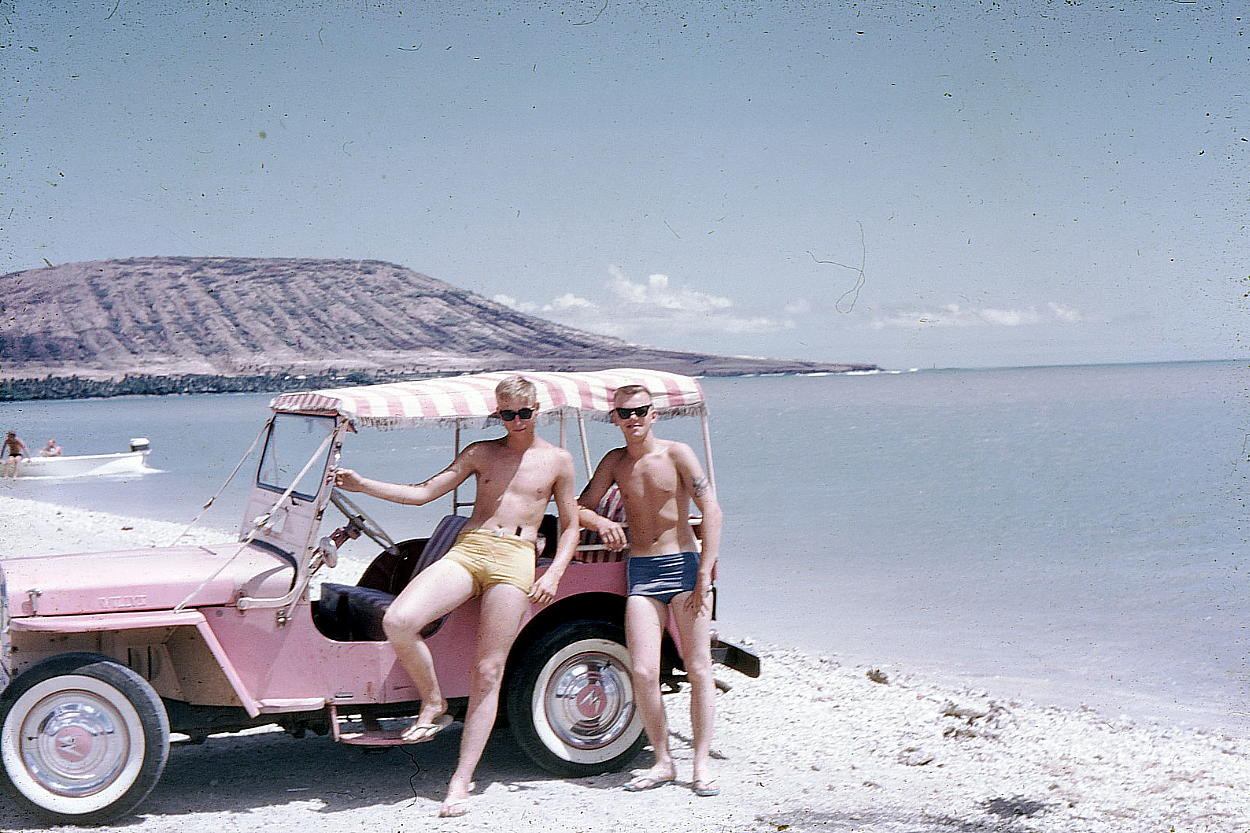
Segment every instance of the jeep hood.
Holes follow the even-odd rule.
[[[115,611],[161,610],[173,608],[193,593],[188,608],[232,604],[239,596],[278,597],[289,591],[295,571],[284,559],[251,545],[243,548],[234,543],[210,547],[187,546],[29,557],[5,557],[0,561],[7,583],[9,616],[16,617],[97,613]]]

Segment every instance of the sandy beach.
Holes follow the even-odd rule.
[[[212,737],[203,745],[175,744],[164,776],[136,816],[99,829],[154,833],[168,831],[407,831],[435,826],[452,830],[651,831],[1038,831],[1244,831],[1250,828],[1250,740],[1105,716],[1093,711],[993,699],[983,692],[935,685],[890,667],[890,657],[881,657],[881,670],[760,644],[764,673],[757,681],[723,671],[733,690],[720,694],[716,748],[723,794],[715,798],[696,798],[685,782],[635,795],[620,791],[628,772],[578,779],[555,779],[529,762],[504,731],[497,734],[480,766],[472,812],[462,820],[433,819],[455,761],[459,725],[427,745],[371,753],[316,738],[295,739],[273,730]],[[183,530],[175,525],[0,496],[0,557],[166,544]],[[666,698],[681,778],[689,778],[688,699],[682,693]],[[0,831],[56,829],[5,804],[0,804]],[[207,542],[231,538],[230,531],[195,529],[190,539]]]

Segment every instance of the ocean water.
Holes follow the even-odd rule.
[[[719,597],[722,632],[838,657],[842,661],[970,685],[1006,699],[1018,698],[1250,736],[1250,595],[1247,539],[1250,415],[1245,363],[1209,362],[707,380],[718,492],[726,514]],[[266,414],[267,395],[216,395],[0,404],[0,426],[15,428],[33,449],[54,436],[70,454],[124,450],[128,437],[148,436],[157,473],[130,478],[0,482],[5,494],[173,521],[190,521],[246,451]],[[451,429],[362,432],[345,447],[344,464],[383,478],[413,483],[440,469],[450,457]],[[360,499],[396,538],[419,536],[446,510],[446,502],[416,509]],[[246,467],[205,518],[212,526],[237,526],[248,473]],[[702,445],[692,420],[660,422],[659,434]],[[592,452],[596,461],[620,436],[608,425],[592,425]],[[366,563],[371,547],[358,541],[344,555]]]

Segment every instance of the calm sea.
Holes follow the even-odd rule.
[[[834,655],[846,662],[969,684],[998,696],[1071,706],[1084,703],[1105,712],[1250,735],[1248,644],[1250,557],[1246,544],[1250,427],[1244,362],[929,371],[892,375],[710,379],[703,382],[710,401],[717,481],[727,525],[720,582],[723,632]],[[216,395],[0,404],[0,427],[14,427],[33,449],[54,436],[70,454],[121,451],[131,436],[150,437],[157,474],[106,480],[17,481],[0,485],[5,494],[172,521],[188,521],[219,486],[253,439],[266,413],[267,395]],[[432,474],[450,458],[451,430],[365,432],[349,439],[344,462],[375,476],[411,482]],[[444,504],[414,510],[362,499],[396,538],[417,536],[447,509]],[[243,490],[229,489],[206,518],[212,527],[238,524]],[[679,420],[659,424],[659,433],[699,444],[695,427]],[[595,426],[592,452],[596,460],[617,439],[611,426]],[[369,546],[356,542],[346,552],[367,560]]]

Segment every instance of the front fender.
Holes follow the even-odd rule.
[[[217,664],[233,692],[250,717],[257,717],[261,711],[261,705],[248,690],[203,614],[198,610],[178,611],[139,611],[135,612],[26,617],[10,619],[6,639],[15,634],[71,635],[91,633],[95,634],[121,632],[143,629],[176,628],[193,628]]]

